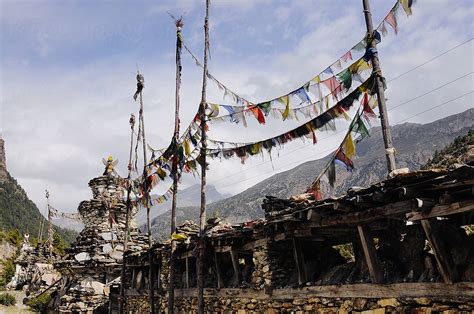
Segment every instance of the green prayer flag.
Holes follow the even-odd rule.
[[[345,70],[337,75],[337,77],[342,83],[345,89],[349,89],[351,87],[352,81],[352,75],[348,68]]]

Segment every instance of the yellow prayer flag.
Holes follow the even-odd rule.
[[[360,59],[349,67],[349,71],[354,74],[355,73],[359,73],[359,71],[362,71],[371,69],[371,65],[363,59]]]
[[[285,105],[285,109],[282,115],[283,120],[286,120],[288,117],[290,112],[289,100],[289,96],[287,95],[279,98],[279,101],[283,103]]]
[[[409,3],[409,2],[413,2],[410,0],[402,0],[400,1],[404,10],[407,15],[408,16],[412,15],[412,11],[410,6]]]
[[[355,155],[356,151],[355,145],[352,136],[350,132],[346,139],[344,144],[345,146],[345,150],[344,152],[347,157],[350,158],[354,155]]]
[[[184,234],[181,234],[173,233],[171,237],[172,240],[183,241],[181,240],[186,240],[187,238],[188,237]]]
[[[320,83],[321,81],[320,76],[318,75],[312,79],[310,80],[315,83]]]
[[[188,140],[185,140],[184,143],[184,147],[185,155],[188,156],[191,154],[191,150],[190,145]]]

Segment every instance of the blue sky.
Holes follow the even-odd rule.
[[[202,57],[204,1],[15,1],[1,0],[0,5],[1,103],[0,130],[6,142],[8,168],[39,206],[44,207],[43,190],[48,187],[58,207],[73,211],[82,199],[90,198],[87,181],[102,172],[101,158],[112,154],[120,159],[119,172],[125,174],[127,154],[129,113],[137,111],[137,104],[130,100],[135,88],[135,73],[138,65],[146,80],[145,97],[147,133],[150,144],[155,147],[166,146],[173,131],[175,27],[167,13],[184,16],[184,38],[197,56]],[[295,89],[323,70],[362,38],[365,32],[361,1],[323,0],[281,1],[261,0],[223,1],[213,0],[211,7],[211,50],[210,71],[229,87],[243,96],[256,101],[274,98]],[[379,47],[384,75],[390,79],[473,37],[474,11],[472,1],[418,0],[410,18],[400,17],[398,37],[390,34]],[[322,157],[338,145],[338,137],[313,146],[302,143],[293,143],[281,150],[282,158],[274,157],[272,163],[257,157],[242,166],[239,161],[213,162],[208,179],[222,192],[236,193],[277,172],[291,168],[305,161]],[[473,45],[471,41],[413,72],[389,83],[387,94],[389,108],[473,71]],[[389,111],[390,121],[395,124],[423,110],[472,90],[473,78],[471,74],[461,80],[408,105]],[[195,113],[200,98],[201,70],[183,53],[182,120],[184,128]],[[257,139],[274,134],[293,125],[276,121],[263,127],[253,125],[246,129],[234,126],[217,130],[215,134],[224,138]],[[472,95],[407,121],[425,123],[472,107]],[[371,0],[374,24],[378,24],[393,5],[394,1]],[[222,94],[210,83],[208,100],[222,102]],[[183,178],[183,187],[198,182],[192,177]]]

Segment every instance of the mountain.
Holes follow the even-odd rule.
[[[37,236],[41,219],[47,227],[46,219],[42,216],[36,205],[29,199],[26,193],[13,177],[7,172],[4,144],[3,139],[0,139],[0,231],[9,231],[17,228],[20,234],[28,233],[33,237]],[[54,231],[60,235],[66,242],[71,243],[78,234],[73,231],[54,226]]]
[[[325,165],[329,156],[325,158],[304,163],[290,170],[276,174],[236,195],[207,205],[208,216],[218,216],[230,222],[239,222],[263,217],[261,206],[262,201],[265,195],[272,195],[280,198],[284,198],[304,192]],[[432,157],[436,150],[440,150],[459,136],[467,134],[474,126],[474,109],[470,109],[465,112],[447,117],[428,124],[404,123],[392,127],[392,135],[395,147],[397,151],[396,158],[398,168],[406,167],[412,170],[417,170]],[[384,146],[380,127],[370,129],[370,137],[357,144],[357,151],[358,157],[354,159],[355,169],[350,173],[337,167],[336,194],[343,194],[352,186],[368,186],[386,177],[386,162],[384,152]],[[152,220],[152,232],[158,239],[169,232],[170,213],[166,212]],[[177,224],[181,223],[188,218],[197,222],[199,210],[194,206],[186,206],[177,209]],[[327,195],[328,187],[323,183],[323,191]]]
[[[184,189],[179,191],[177,195],[177,203],[181,206],[199,206],[200,202],[200,185],[196,184]],[[206,191],[206,198],[209,203],[213,203],[231,196],[230,194],[222,194],[212,185],[208,185]],[[161,204],[154,204],[151,209],[151,213],[156,213],[155,217],[159,215],[164,213],[170,209],[171,205],[171,199]],[[146,210],[142,209],[138,212],[137,219],[138,224],[145,224],[146,220]]]

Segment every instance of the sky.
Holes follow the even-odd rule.
[[[65,211],[75,211],[80,201],[92,198],[87,182],[103,172],[102,158],[111,155],[119,159],[118,172],[125,177],[128,157],[130,131],[128,120],[131,113],[138,114],[138,104],[131,99],[137,85],[135,75],[138,68],[145,78],[144,100],[147,142],[154,148],[167,147],[173,132],[175,92],[175,27],[169,15],[184,16],[183,36],[190,49],[201,59],[203,54],[203,38],[204,0],[150,1],[44,1],[0,0],[0,110],[0,132],[5,141],[8,169],[40,209],[45,209],[44,189],[49,189],[54,206]],[[209,71],[229,88],[246,98],[256,102],[279,97],[299,87],[335,61],[362,38],[366,32],[361,1],[333,0],[278,1],[274,0],[212,0],[210,11],[210,52]],[[426,123],[472,108],[474,48],[473,41],[474,6],[471,0],[418,0],[413,8],[413,16],[400,16],[398,36],[390,32],[378,47],[383,73],[389,83],[386,95],[391,125],[407,122]],[[207,180],[221,192],[236,194],[272,175],[292,168],[306,161],[322,158],[339,145],[341,134],[321,135],[318,145],[296,141],[285,146],[272,156],[252,157],[243,166],[239,160],[211,161]],[[201,97],[202,70],[183,52],[180,124],[184,130],[195,114]],[[275,120],[261,126],[255,123],[246,128],[240,125],[221,124],[211,131],[212,138],[242,142],[263,139],[294,127],[302,122]],[[374,22],[377,26],[396,1],[370,0]],[[214,84],[208,83],[208,101],[223,102],[222,94]],[[182,188],[199,183],[199,178],[189,175],[182,178]],[[158,187],[156,193],[168,188],[166,181]],[[383,147],[376,147],[380,154],[383,159]],[[418,98],[439,86],[443,87]]]

